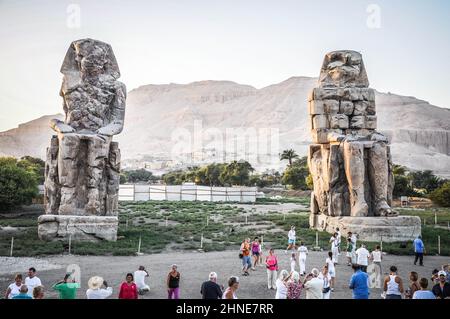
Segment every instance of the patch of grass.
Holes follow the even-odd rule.
[[[435,223],[435,213],[437,217],[437,224],[443,226],[448,226],[448,223],[450,223],[450,208],[439,208],[423,209],[401,208],[397,208],[401,215],[405,215],[418,216],[422,219],[422,224],[425,219],[426,225],[431,225]]]

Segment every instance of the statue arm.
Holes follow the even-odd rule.
[[[103,135],[110,136],[118,134],[122,132],[124,124],[124,120],[126,100],[126,88],[124,84],[119,82],[119,84],[116,90],[116,94],[115,98],[112,103],[111,108],[111,122],[107,125],[97,130],[97,133]]]
[[[71,133],[75,131],[75,129],[69,125],[60,120],[56,119],[52,119],[51,121],[50,119],[50,127],[55,131],[58,133]]]

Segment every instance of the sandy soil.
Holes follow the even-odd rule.
[[[85,298],[85,292],[87,288],[87,280],[94,275],[100,275],[115,289],[112,298],[117,298],[119,286],[127,272],[134,272],[139,265],[144,265],[150,271],[150,277],[147,281],[151,288],[151,292],[140,298],[149,299],[166,298],[165,279],[171,264],[176,263],[181,274],[181,297],[189,299],[200,298],[200,285],[207,278],[209,271],[216,271],[219,276],[219,282],[225,285],[227,278],[231,275],[238,275],[242,281],[237,294],[239,298],[273,299],[276,291],[266,289],[266,271],[264,267],[257,268],[249,277],[240,276],[241,265],[236,251],[219,252],[203,253],[199,252],[169,253],[130,257],[80,256],[55,256],[43,258],[12,258],[0,257],[0,290],[3,294],[7,287],[13,280],[14,272],[25,274],[27,268],[33,266],[37,268],[38,275],[46,288],[46,298],[57,298],[57,294],[50,289],[51,285],[62,278],[68,265],[73,264],[79,264],[81,271],[81,288],[78,293],[78,298]],[[431,271],[450,261],[449,257],[425,256],[425,267],[413,266],[413,256],[397,256],[385,255],[383,261],[383,272],[387,273],[389,265],[395,264],[399,269],[399,275],[406,280],[409,271],[417,271],[421,277],[430,278]],[[345,260],[341,256],[341,264],[337,265],[337,283],[332,298],[351,298],[351,292],[347,286],[352,270],[342,262]],[[307,271],[314,267],[320,267],[324,264],[326,252],[311,252],[307,260]],[[279,250],[277,254],[279,258],[281,269],[290,269],[290,256]],[[370,298],[380,298],[381,289],[372,289]]]

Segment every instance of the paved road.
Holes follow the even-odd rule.
[[[65,272],[65,267],[71,264],[78,264],[81,269],[81,288],[78,293],[78,298],[85,298],[85,292],[87,288],[87,280],[94,275],[100,275],[115,289],[112,298],[117,298],[119,286],[127,272],[134,272],[139,265],[144,265],[150,271],[150,277],[147,281],[151,288],[151,292],[140,298],[149,299],[166,298],[165,280],[171,264],[176,263],[181,273],[181,297],[189,299],[200,298],[200,285],[207,277],[210,271],[216,271],[219,276],[219,283],[226,285],[226,279],[231,275],[239,275],[241,282],[237,295],[240,298],[274,299],[275,291],[266,289],[266,270],[262,267],[252,272],[249,277],[240,276],[241,265],[237,252],[231,251],[206,253],[194,252],[180,252],[130,257],[80,256],[56,256],[41,258],[39,262],[44,265],[48,263],[61,265],[60,269],[38,270],[38,275],[46,288],[46,298],[57,298],[57,294],[50,290],[51,285],[61,279]],[[425,256],[425,267],[413,266],[413,256],[401,256],[385,255],[383,261],[383,273],[387,273],[390,265],[395,264],[399,269],[399,275],[406,280],[410,271],[417,271],[421,277],[430,278],[433,269],[450,262],[450,257]],[[0,264],[0,290],[3,294],[7,287],[13,280],[13,272],[20,272],[24,274],[29,265],[30,259],[24,259],[16,258],[15,264],[16,268],[10,266],[6,270],[6,263]],[[336,289],[331,298],[351,298],[351,292],[347,286],[352,270],[342,262],[336,267],[337,277]],[[311,252],[308,257],[307,264],[307,270],[323,266],[327,252]],[[289,255],[280,250],[277,252],[281,269],[290,269]],[[372,289],[370,298],[380,298],[381,289]]]

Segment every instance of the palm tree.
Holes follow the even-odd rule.
[[[292,166],[292,163],[293,159],[297,158],[300,156],[292,149],[288,149],[290,150],[284,150],[282,154],[280,156],[280,160],[288,160],[289,162],[289,166]]]

